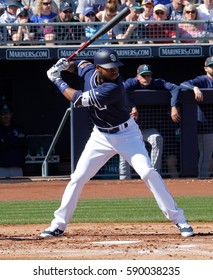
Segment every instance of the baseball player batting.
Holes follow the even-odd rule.
[[[186,220],[184,212],[181,208],[177,208],[176,203],[164,183],[161,177],[152,166],[148,153],[145,147],[141,131],[135,121],[130,115],[127,97],[124,86],[122,77],[119,73],[119,67],[123,65],[119,60],[116,52],[110,48],[100,48],[94,56],[94,64],[84,60],[67,61],[64,57],[61,59],[47,71],[47,76],[56,86],[66,99],[73,102],[75,108],[83,107],[87,107],[94,124],[94,128],[86,145],[79,159],[75,170],[64,192],[60,206],[54,213],[54,217],[49,228],[45,229],[40,235],[42,237],[53,237],[63,235],[65,230],[73,215],[75,210],[82,190],[84,186],[110,158],[119,153],[135,170],[148,186],[152,192],[156,200],[159,207],[167,219],[171,220],[177,227],[183,237],[193,236],[193,230]],[[82,89],[78,90],[71,88],[61,77],[61,72],[66,70],[71,73],[77,70]]]

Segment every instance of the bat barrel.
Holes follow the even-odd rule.
[[[97,32],[96,33],[93,37],[86,42],[77,50],[70,56],[67,58],[67,62],[68,61],[74,58],[77,54],[83,50],[93,42],[95,41],[104,34],[108,32],[111,29],[123,19],[130,13],[130,9],[127,7],[126,7],[114,17],[108,22]]]

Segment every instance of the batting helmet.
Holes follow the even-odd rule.
[[[102,48],[97,51],[94,56],[94,64],[97,65],[98,65],[106,69],[108,69],[121,66],[123,65],[119,60],[116,51],[113,50],[109,48]]]

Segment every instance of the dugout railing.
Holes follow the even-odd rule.
[[[155,126],[162,133],[164,140],[163,160],[162,165],[161,175],[166,178],[183,177],[198,177],[198,160],[199,154],[198,150],[197,115],[197,107],[198,103],[194,100],[194,92],[182,91],[180,97],[181,120],[180,124],[175,124],[171,121],[170,114],[170,93],[166,91],[152,91],[141,90],[133,92],[132,96],[139,110],[140,117],[138,122],[141,129]],[[78,159],[90,134],[93,126],[89,117],[87,109],[73,109],[71,132],[73,136],[72,146],[72,158],[73,164],[72,169],[74,170]],[[119,164],[119,159],[118,155],[114,155],[99,171],[93,179],[120,179]],[[201,106],[205,106],[208,112],[206,117],[213,120],[213,90],[203,89],[204,99]],[[177,158],[177,173],[168,172],[167,157],[174,153]],[[131,168],[131,177],[136,179],[140,177]],[[209,166],[209,177],[212,177],[213,173],[212,166]],[[143,111],[146,110],[146,119],[143,119]],[[150,153],[150,148],[148,144],[147,148]],[[80,126],[84,129],[79,129]]]
[[[122,21],[119,23],[119,27],[123,36],[108,38],[110,37],[100,37],[94,44],[107,45],[114,44],[125,45],[132,44],[139,45],[156,43],[160,44],[171,43],[177,44],[198,43],[213,43],[213,22],[201,20],[191,21],[192,27],[201,27],[202,32],[194,33],[193,38],[185,33],[183,38],[179,24],[189,23],[189,21],[166,21],[158,21],[156,26],[156,21],[136,22],[130,22]],[[103,23],[101,22],[90,23],[80,22],[74,22],[70,23],[66,22],[62,23],[26,23],[22,24],[12,23],[0,23],[0,45],[9,47],[18,46],[28,46],[26,47],[35,46],[49,46],[47,47],[58,45],[79,45],[88,40],[85,34],[85,27],[88,26],[93,27],[94,25],[102,27]],[[19,26],[27,28],[27,35],[20,39],[14,39],[13,36]],[[190,34],[190,26],[188,28],[188,34]],[[162,31],[162,28],[166,29],[166,33]]]

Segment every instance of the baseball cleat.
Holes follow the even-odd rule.
[[[53,237],[62,236],[64,233],[65,232],[59,229],[52,230],[48,229],[46,229],[39,235],[42,237]]]
[[[183,237],[189,237],[194,235],[194,233],[192,227],[186,222],[184,223],[180,223],[176,224],[176,225],[180,232]]]

